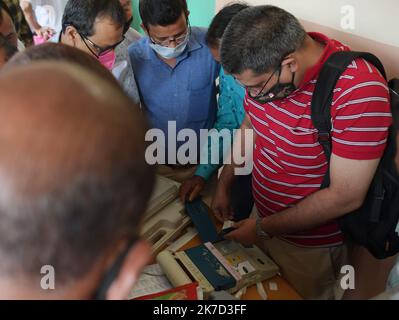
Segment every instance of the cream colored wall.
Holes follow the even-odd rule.
[[[394,76],[399,77],[399,24],[397,15],[399,12],[399,0],[287,0],[247,0],[246,2],[253,5],[270,4],[281,7],[297,16],[302,22],[308,31],[319,31],[347,44],[354,50],[358,50],[371,51],[380,57],[384,64],[390,76]],[[345,25],[348,9],[347,5],[351,11],[353,7],[354,21],[354,30]],[[232,1],[230,0],[216,0],[216,11]]]

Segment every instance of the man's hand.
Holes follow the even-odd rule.
[[[253,245],[257,243],[258,239],[258,238],[256,234],[256,219],[253,218],[249,218],[244,220],[237,223],[232,226],[237,229],[233,231],[232,231],[225,235],[225,239],[237,241],[245,246]]]
[[[180,198],[183,204],[187,201],[192,201],[196,199],[203,190],[205,187],[205,181],[202,177],[194,175],[194,176],[187,180],[181,185],[179,193]]]
[[[211,208],[216,217],[219,221],[223,223],[224,221],[231,220],[233,219],[234,213],[233,209],[230,204],[230,195],[229,190],[220,184],[219,183],[214,197],[212,201]]]
[[[56,31],[49,27],[42,27],[39,29],[35,30],[35,32],[38,36],[43,38],[46,41],[50,39],[55,33],[55,32]]]

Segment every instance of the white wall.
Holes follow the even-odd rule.
[[[383,61],[390,75],[399,77],[399,0],[243,0],[252,5],[260,5],[269,4],[279,6],[290,12],[300,19],[308,31],[319,31],[347,44],[354,50],[360,50],[371,51],[380,57]],[[354,19],[354,29],[343,28],[342,23],[349,12],[343,13],[341,10],[348,5],[353,7]],[[222,7],[235,0],[216,0],[216,9],[217,11]]]
[[[323,25],[332,28],[348,32],[363,37],[378,41],[387,44],[399,47],[399,0],[247,0],[246,2],[254,5],[269,4],[279,6],[292,13],[300,19]],[[343,30],[341,27],[341,21],[344,15],[341,11],[342,7],[349,5],[354,8],[355,20],[355,30]],[[219,7],[231,2],[231,0],[218,0]]]

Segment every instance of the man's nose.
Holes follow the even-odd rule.
[[[169,48],[173,48],[177,47],[177,44],[176,39],[172,39],[170,40],[169,41]]]

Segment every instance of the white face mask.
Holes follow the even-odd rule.
[[[155,44],[151,43],[150,46],[154,51],[162,57],[166,59],[173,59],[178,57],[183,53],[187,46],[189,41],[189,33],[188,33],[184,41],[174,48],[165,47],[158,44]]]

